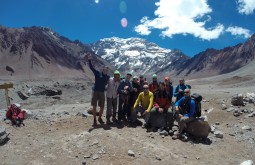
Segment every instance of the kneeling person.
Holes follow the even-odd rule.
[[[140,93],[137,98],[133,107],[133,109],[136,115],[139,111],[145,119],[145,122],[144,127],[148,127],[150,114],[151,109],[153,105],[153,93],[149,91],[149,89],[148,85],[144,85],[143,88],[143,92],[140,92]]]
[[[171,138],[175,139],[180,138],[183,131],[186,126],[187,128],[187,123],[188,123],[194,120],[195,118],[195,102],[192,98],[191,100],[190,91],[190,89],[185,89],[184,92],[184,97],[183,97],[175,103],[176,108],[176,112],[178,115],[177,120],[179,125],[179,129],[177,133]]]
[[[154,97],[154,105],[152,109],[151,108],[150,120],[152,124],[153,127],[160,128],[160,132],[164,130],[165,130],[168,125],[169,117],[167,116],[170,116],[170,112],[168,110],[170,106],[170,103],[168,98],[168,94],[166,90],[165,85],[163,82],[160,82],[159,85],[159,89],[155,92]],[[163,117],[165,119],[162,121],[158,119],[160,119]],[[160,123],[157,121],[161,121]],[[170,127],[172,127],[171,125]]]

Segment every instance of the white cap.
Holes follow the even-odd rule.
[[[14,104],[17,108],[21,108],[21,105],[18,103],[14,103]]]

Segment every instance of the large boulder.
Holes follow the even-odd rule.
[[[0,127],[0,145],[6,142],[8,138],[8,136],[9,135],[6,131],[6,128],[2,127]]]
[[[232,96],[231,103],[232,105],[239,106],[243,106],[244,104],[243,99],[243,95],[241,94],[236,94],[238,95]]]
[[[20,91],[17,92],[17,93],[19,97],[23,100],[25,100],[29,98],[29,96],[24,93]]]
[[[209,124],[205,119],[201,117],[202,118],[197,118],[193,121],[187,124],[187,132],[192,135],[196,137],[202,138],[206,138],[209,134],[211,130],[211,128]]]

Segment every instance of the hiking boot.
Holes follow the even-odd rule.
[[[108,117],[106,123],[106,124],[111,125],[112,123]]]
[[[98,121],[100,124],[104,124],[104,122],[100,116],[98,119]]]
[[[187,142],[188,140],[188,136],[184,135],[182,135],[181,139],[183,142]]]
[[[93,126],[97,126],[97,121],[98,120],[94,119],[93,124]]]
[[[189,134],[185,133],[180,136],[182,137],[180,137],[183,142],[187,142],[188,140],[188,135]]]
[[[148,129],[150,127],[148,123],[147,125],[146,123],[141,127],[144,128]]]
[[[116,117],[113,117],[112,120],[112,122],[117,123],[117,121]]]
[[[174,134],[172,137],[173,140],[180,139],[181,135],[179,134]]]
[[[165,128],[164,127],[160,127],[157,131],[159,133],[165,130]]]
[[[123,122],[127,122],[128,121],[126,117],[123,117],[122,120]]]

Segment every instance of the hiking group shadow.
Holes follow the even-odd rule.
[[[114,127],[120,129],[124,128],[125,127],[135,128],[139,126],[142,126],[143,123],[139,120],[138,120],[134,122],[124,121],[118,122],[120,123],[113,122],[110,124],[100,124],[96,126],[91,126],[93,127],[89,129],[88,132],[92,132],[93,130],[98,129],[110,130]]]

